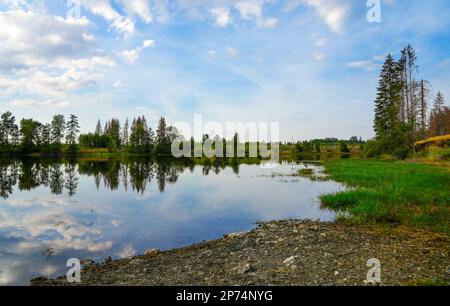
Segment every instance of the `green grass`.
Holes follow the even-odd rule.
[[[410,284],[408,285],[423,287],[448,287],[449,285],[450,284],[446,281],[442,280],[422,279],[424,280],[420,280],[413,282]]]
[[[370,223],[377,224],[400,224],[422,228],[450,234],[450,168],[445,166],[395,161],[371,160],[358,160],[349,159],[329,161],[325,163],[326,170],[332,179],[346,184],[349,188],[347,191],[321,196],[323,206],[339,211],[349,211],[349,220],[355,223],[364,224]]]
[[[426,150],[417,154],[419,158],[421,158],[426,161],[435,162],[450,162],[450,148],[436,148],[432,149]]]

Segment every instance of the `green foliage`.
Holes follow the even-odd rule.
[[[78,121],[78,117],[72,114],[71,113],[69,121],[67,122],[67,126],[66,141],[69,145],[73,146],[76,145],[77,135],[79,133],[79,129],[80,127]]]
[[[350,153],[350,150],[345,142],[340,142],[340,152],[343,153]]]
[[[130,152],[139,154],[144,153],[151,153],[154,141],[154,137],[152,129],[148,127],[146,121],[145,117],[139,117],[133,121],[131,127],[131,131],[129,141]]]
[[[61,144],[64,137],[65,131],[65,120],[63,115],[55,115],[51,123],[51,132],[52,142],[56,144]]]
[[[91,133],[87,133],[89,134],[84,134],[80,135],[79,140],[79,142],[82,147],[93,148],[108,148],[108,147],[110,140],[108,135],[101,134],[95,133],[96,134]]]
[[[350,189],[336,194],[321,196],[323,206],[338,210],[344,209],[350,213],[350,220],[359,223],[403,224],[436,230],[442,232],[450,233],[450,178],[450,171],[447,167],[443,167],[425,164],[410,163],[395,161],[341,159],[330,161],[325,164],[327,171],[332,179],[347,184]]]
[[[112,149],[112,150],[116,148],[116,147],[120,147],[122,143],[121,138],[121,129],[119,120],[114,118],[105,123],[104,134],[109,137],[108,148]]]
[[[40,141],[39,134],[40,123],[31,119],[22,119],[20,123],[20,132],[22,136],[22,141],[21,143],[22,151],[26,153],[32,152],[35,147],[39,145]]]
[[[418,66],[415,63],[417,59],[415,50],[409,45],[401,51],[401,57],[398,62],[389,54],[386,59],[381,71],[377,91],[377,96],[375,102],[375,112],[374,129],[376,133],[376,145],[370,145],[366,150],[367,156],[372,156],[386,154],[391,154],[397,158],[404,159],[408,157],[413,151],[416,141],[423,138],[425,134],[426,122],[426,108],[424,81],[419,82],[415,80],[415,74],[418,70]]]

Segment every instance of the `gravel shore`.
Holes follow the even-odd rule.
[[[223,239],[202,243],[184,248],[161,252],[156,250],[148,250],[145,255],[113,261],[107,260],[101,264],[84,261],[81,277],[82,281],[80,285],[347,285],[369,285],[365,277],[370,269],[367,265],[369,259],[376,258],[381,262],[381,285],[412,285],[425,281],[450,282],[450,239],[445,235],[413,230],[401,227],[387,231],[357,227],[339,223],[325,223],[313,221],[291,221],[259,223],[257,228],[251,232],[226,235]],[[40,286],[69,285],[64,276],[56,279],[37,278],[31,281],[32,285]]]

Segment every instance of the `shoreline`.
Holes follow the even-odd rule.
[[[137,286],[161,285],[165,286],[180,285],[201,285],[205,286],[230,285],[303,285],[310,286],[323,285],[328,286],[341,285],[346,286],[367,285],[368,259],[377,258],[381,263],[381,285],[410,285],[431,284],[437,285],[450,284],[450,239],[447,235],[399,226],[389,231],[345,224],[341,222],[322,222],[306,220],[288,220],[257,223],[257,227],[249,232],[228,234],[222,238],[168,251],[148,250],[145,255],[135,256],[127,259],[107,260],[99,265],[88,260],[82,261],[81,286],[111,285],[118,286],[126,285]],[[54,279],[41,277],[31,280],[31,286],[65,286],[70,285],[64,276]]]

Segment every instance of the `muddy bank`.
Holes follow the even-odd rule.
[[[380,260],[382,285],[410,285],[423,280],[450,281],[450,241],[448,236],[409,229],[400,228],[387,232],[350,226],[338,223],[324,223],[309,221],[278,221],[258,224],[256,229],[247,233],[227,235],[222,239],[164,252],[150,251],[145,255],[97,264],[85,262],[81,275],[82,281],[81,285],[366,285],[367,263],[369,259],[376,258]],[[32,285],[68,285],[65,276],[54,280],[40,278],[32,280]]]

